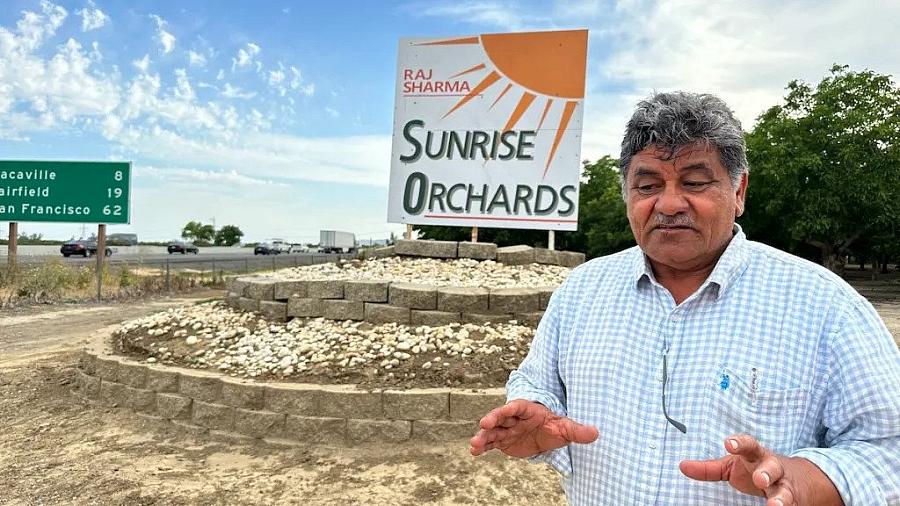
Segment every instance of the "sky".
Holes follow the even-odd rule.
[[[685,90],[718,94],[733,108],[747,131],[761,112],[781,101],[786,84],[794,78],[817,84],[834,63],[900,76],[900,46],[895,39],[900,2],[879,0],[737,1],[591,1],[553,2],[466,0],[388,2],[192,1],[106,0],[80,1],[0,0],[0,159],[128,160],[133,162],[131,224],[108,226],[108,233],[137,233],[141,240],[169,240],[179,236],[182,225],[191,220],[240,226],[247,242],[276,237],[298,242],[317,242],[319,229],[351,230],[360,239],[382,239],[405,228],[386,221],[398,42],[401,37],[448,37],[486,33],[588,28],[589,42],[582,159],[594,160],[606,154],[617,156],[625,124],[635,104],[655,91]],[[21,223],[19,232],[60,239],[81,236],[81,224]]]

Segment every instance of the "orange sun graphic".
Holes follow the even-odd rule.
[[[494,68],[443,116],[445,118],[468,103],[471,99],[483,93],[497,83],[506,84],[493,102],[491,108],[515,85],[523,88],[517,104],[504,127],[504,132],[512,129],[540,95],[544,100],[543,112],[536,129],[540,129],[555,100],[565,102],[555,136],[542,176],[546,176],[557,149],[579,101],[584,98],[588,30],[567,31],[491,34],[423,43],[417,45],[470,45],[481,44]],[[483,62],[454,74],[451,78],[488,69],[487,63]]]

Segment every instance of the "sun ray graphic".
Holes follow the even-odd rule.
[[[504,132],[512,129],[540,95],[547,98],[536,130],[540,131],[556,99],[561,99],[564,103],[551,148],[545,166],[542,178],[546,176],[579,102],[584,98],[584,90],[587,42],[587,30],[568,31],[491,34],[427,42],[417,45],[466,45],[481,44],[490,62],[481,62],[460,72],[451,77],[457,77],[488,68],[488,63],[494,67],[483,79],[445,113],[442,119],[451,115],[498,82],[504,82],[506,86],[487,109],[492,109],[515,84],[524,89],[504,128]]]

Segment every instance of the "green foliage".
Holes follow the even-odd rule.
[[[226,225],[215,232],[215,240],[214,242],[216,246],[232,246],[239,243],[244,234],[236,225]]]
[[[579,223],[577,232],[557,232],[556,237],[556,249],[585,252],[589,258],[610,254],[634,245],[634,241],[627,219],[618,176],[617,159],[605,156],[593,164],[586,162],[583,168],[579,199]],[[479,241],[496,243],[500,246],[524,244],[539,247],[547,247],[547,231],[494,228],[479,228]],[[426,239],[464,241],[471,240],[471,228],[462,227],[417,226],[420,236]]]
[[[815,247],[819,258],[832,268],[839,268],[839,260],[843,255],[887,245],[884,239],[895,238],[900,226],[900,126],[900,91],[888,75],[880,75],[868,70],[853,73],[848,67],[835,65],[828,76],[814,88],[800,81],[792,81],[788,86],[784,105],[772,107],[762,115],[753,131],[747,135],[748,154],[751,170],[746,217],[741,220],[750,237],[801,254],[805,248]]]
[[[93,280],[93,270],[88,267],[74,268],[65,264],[61,261],[56,260],[44,263],[37,267],[25,270],[20,275],[17,292],[19,297],[35,299],[58,299],[63,297],[69,290],[86,288]]]
[[[203,224],[200,222],[190,221],[182,228],[181,237],[190,241],[199,246],[209,246],[214,239],[215,234],[215,230],[211,224]]]

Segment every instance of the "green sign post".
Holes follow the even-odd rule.
[[[19,222],[57,222],[126,224],[130,222],[130,194],[131,162],[26,161],[2,160],[0,164],[0,221]]]

